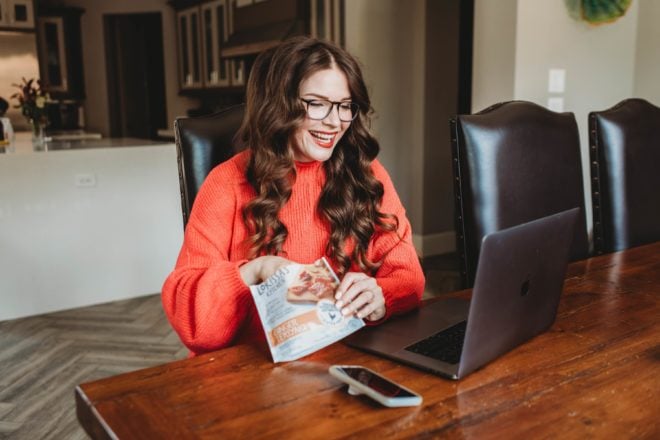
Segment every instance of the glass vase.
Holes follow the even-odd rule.
[[[45,125],[38,121],[31,121],[32,129],[32,146],[35,151],[44,151],[46,146],[45,137]]]

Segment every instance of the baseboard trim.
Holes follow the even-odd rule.
[[[455,235],[455,231],[447,231],[445,232],[425,235],[413,234],[412,238],[414,246],[418,255],[423,258],[428,256],[445,254],[455,252],[456,248]]]

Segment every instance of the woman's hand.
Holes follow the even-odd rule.
[[[382,291],[375,278],[369,276],[363,273],[353,272],[349,272],[344,277],[336,291],[336,305],[341,311],[344,316],[354,314],[359,318],[365,318],[371,321],[375,321],[384,317],[386,310],[384,297]]]
[[[293,263],[293,262],[282,257],[269,255],[256,258],[244,264],[239,268],[240,274],[244,282],[248,285],[254,285],[264,281],[282,267]]]

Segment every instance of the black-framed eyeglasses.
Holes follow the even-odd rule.
[[[306,105],[307,116],[311,119],[316,120],[324,120],[336,105],[340,121],[345,122],[351,122],[356,118],[359,112],[359,105],[356,103],[348,101],[337,102],[320,99],[308,99],[300,98]]]

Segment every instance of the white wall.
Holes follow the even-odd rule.
[[[475,0],[474,15],[473,60],[472,109],[473,113],[480,111],[498,102],[511,100],[514,94],[516,39],[517,0]]]
[[[402,201],[408,212],[414,231],[421,230],[423,203],[423,176],[424,116],[424,20],[425,0],[409,0],[404,2],[396,0],[351,0],[346,2],[346,48],[360,60],[375,111],[373,122],[373,130],[381,145],[380,160],[389,171]]]
[[[110,130],[106,72],[103,14],[139,13],[157,12],[162,14],[166,98],[168,127],[172,129],[174,119],[178,116],[184,116],[187,109],[198,106],[194,101],[178,95],[179,88],[178,84],[175,15],[173,8],[164,0],[64,0],[66,6],[77,6],[86,10],[81,19],[83,59],[86,95],[85,108],[86,127],[88,131],[97,131],[108,137]]]
[[[577,21],[570,17],[563,2],[550,0],[540,1],[518,1],[514,99],[526,99],[546,106],[549,96],[564,96],[566,110],[575,113],[580,130],[583,147],[587,144],[587,117],[589,111],[607,108],[624,99],[633,95],[638,2],[633,2],[626,15],[613,23],[597,26]],[[566,92],[562,94],[548,94],[548,71],[552,68],[566,69]]]
[[[639,5],[638,22],[638,30],[636,44],[635,61],[634,96],[644,98],[657,106],[660,106],[660,27],[658,23],[660,20],[660,1],[654,0],[638,0]]]

